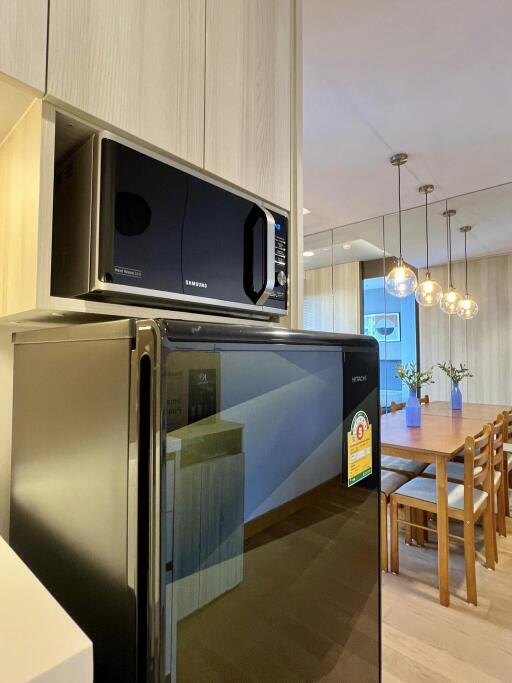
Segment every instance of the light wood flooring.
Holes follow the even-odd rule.
[[[462,544],[455,542],[450,545],[451,587],[452,595],[450,608],[441,607],[438,602],[436,546],[432,543],[425,547],[405,546],[402,536],[400,546],[400,575],[383,574],[382,592],[383,644],[383,683],[442,683],[447,682],[484,683],[512,681],[512,519],[507,519],[508,537],[498,539],[499,561],[495,571],[486,570],[481,561],[477,563],[478,607],[470,606],[465,599],[464,561]],[[482,560],[482,544],[480,539],[480,560]]]

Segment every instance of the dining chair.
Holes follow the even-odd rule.
[[[483,517],[485,552],[485,566],[491,570],[495,567],[493,538],[494,532],[492,507],[489,503],[491,495],[491,426],[486,424],[481,433],[475,437],[470,436],[466,437],[464,451],[464,484],[447,483],[448,517],[463,522],[463,537],[451,533],[449,537],[463,541],[464,548],[467,600],[477,606],[476,572],[475,567],[475,523]],[[390,497],[391,572],[399,574],[399,557],[398,528],[399,524],[418,524],[398,519],[398,506],[405,506],[428,513],[437,513],[437,497],[436,480],[425,477],[417,477],[398,488]],[[448,589],[448,575],[439,575],[440,588]],[[427,529],[436,533],[436,529]]]
[[[391,493],[408,481],[407,477],[391,471],[381,470],[381,477],[380,506],[380,543],[381,565],[381,570],[388,572],[389,567],[388,554],[388,505]]]
[[[491,466],[493,474],[491,478],[491,505],[493,509],[494,530],[498,532],[500,536],[506,537],[506,513],[505,500],[508,495],[506,477],[503,442],[504,429],[503,425],[504,419],[503,414],[499,414],[493,424],[488,424],[491,431],[490,442],[492,457],[492,462]],[[447,473],[448,481],[455,483],[464,483],[464,462],[450,460],[447,464]],[[436,479],[436,464],[431,464],[420,474],[424,477]],[[496,538],[494,537],[495,560],[498,561]]]
[[[390,409],[392,413],[396,412],[405,408],[406,404],[405,402],[400,402],[398,403],[394,401],[391,401],[390,408]],[[426,395],[420,398],[420,404],[429,404],[429,396],[427,393]]]
[[[385,454],[381,454],[381,470],[387,470],[404,476],[408,479],[412,479],[420,474],[425,470],[426,464],[416,460],[397,457]],[[411,545],[413,538],[419,545],[423,545],[426,540],[428,540],[428,535],[418,529],[414,535],[412,526],[407,526],[406,530],[405,541],[407,545]],[[391,412],[396,412],[403,409],[406,404],[392,401],[390,405]],[[411,522],[411,513],[410,509],[405,509],[404,514],[405,520]],[[427,395],[420,400],[425,403],[429,403],[429,397]]]
[[[512,487],[512,411],[503,411],[503,439],[504,461],[504,467],[505,479],[504,486],[505,512],[506,516],[511,517],[510,508],[509,491]]]

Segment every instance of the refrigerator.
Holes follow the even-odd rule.
[[[111,321],[15,334],[11,517],[10,542],[17,552],[93,642],[95,683],[147,683],[235,681],[380,681],[379,456],[379,361],[377,341],[370,337],[288,330],[278,327],[160,320]]]

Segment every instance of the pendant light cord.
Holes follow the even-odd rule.
[[[464,242],[465,264],[465,294],[467,297],[468,293],[468,272],[467,251],[467,232],[464,232],[464,238],[465,242]]]
[[[425,217],[426,239],[426,272],[428,276],[430,275],[429,270],[429,247],[428,224],[428,194],[429,193],[425,192]]]
[[[451,262],[451,232],[450,217],[448,213],[448,206],[447,201],[445,201],[446,221],[447,250],[448,262],[448,273],[449,287],[452,287]]]
[[[399,163],[397,167],[398,169],[398,202],[399,214],[398,218],[399,224],[399,252],[400,258],[398,259],[402,262],[402,236],[401,213],[401,164]]]

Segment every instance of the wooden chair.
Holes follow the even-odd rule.
[[[503,425],[504,417],[500,413],[493,424],[489,424],[490,433],[490,445],[492,456],[491,468],[493,475],[490,479],[491,496],[490,501],[493,511],[494,532],[498,532],[501,537],[506,537],[505,482],[505,472],[503,442]],[[448,481],[455,483],[463,483],[465,474],[463,462],[451,461],[447,463]],[[423,471],[422,476],[436,479],[436,464],[431,464]],[[495,561],[498,561],[498,554],[496,538],[494,534],[494,547]]]
[[[380,544],[381,570],[388,572],[388,516],[387,512],[389,499],[392,492],[408,481],[407,477],[401,475],[391,471],[382,470],[381,475],[380,508]]]
[[[390,409],[392,413],[396,412],[405,408],[406,404],[405,402],[400,402],[398,403],[394,401],[392,401],[390,405]],[[420,398],[420,404],[425,404],[423,405],[429,404],[429,396],[427,393],[426,395]]]
[[[506,516],[510,517],[509,489],[512,488],[512,411],[503,411],[503,440],[504,462],[504,471],[505,479],[503,489],[505,501],[505,512]]]
[[[486,567],[494,569],[493,521],[492,507],[489,503],[491,494],[491,448],[490,443],[491,429],[488,424],[477,437],[467,437],[465,441],[464,484],[448,483],[448,516],[463,522],[464,532],[463,538],[450,533],[451,538],[462,540],[464,544],[467,598],[468,602],[477,604],[475,561],[475,523],[483,516]],[[417,477],[402,486],[390,495],[391,553],[391,572],[399,573],[399,560],[398,527],[399,523],[409,523],[398,519],[398,507],[403,505],[429,513],[437,513],[437,493],[435,480],[424,477]],[[449,576],[439,576],[440,587],[447,587]]]

